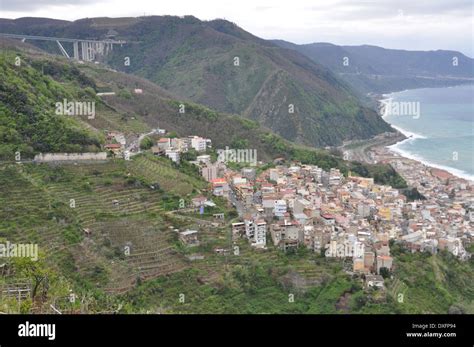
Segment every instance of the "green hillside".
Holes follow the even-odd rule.
[[[225,20],[201,21],[194,17],[150,16],[133,20],[121,18],[96,18],[67,22],[44,19],[42,23],[25,19],[5,21],[4,26],[7,32],[19,32],[55,36],[86,38],[103,38],[110,28],[116,30],[120,39],[128,40],[126,45],[114,48],[113,54],[107,57],[107,63],[116,69],[149,79],[182,99],[205,105],[221,112],[243,115],[258,122],[288,140],[311,146],[339,145],[345,140],[369,138],[384,131],[393,131],[373,110],[363,107],[350,87],[325,68],[299,53],[279,47],[270,42],[258,38]],[[52,51],[52,47],[40,43],[41,47]],[[131,64],[124,64],[127,57]]]
[[[42,65],[20,60],[20,66],[15,65],[17,55],[9,51],[2,51],[0,58],[0,158],[14,160],[16,152],[20,152],[23,158],[29,157],[38,152],[72,152],[97,151],[100,147],[102,138],[85,127],[80,118],[64,115],[56,115],[55,102],[61,102],[65,99],[78,101],[97,102],[93,86],[93,82],[83,77],[76,68],[65,65],[55,65],[47,63]],[[47,74],[61,76],[58,81],[48,77]]]

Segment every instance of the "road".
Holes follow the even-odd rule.
[[[132,156],[133,156],[141,153],[140,144],[143,139],[147,136],[149,136],[157,133],[158,129],[153,129],[150,132],[141,134],[136,138],[132,139],[132,141],[125,146],[125,151],[129,151],[131,157]]]

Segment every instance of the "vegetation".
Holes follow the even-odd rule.
[[[55,104],[66,99],[70,101],[96,101],[87,88],[82,91],[73,85],[90,85],[91,81],[86,77],[80,74],[77,69],[65,68],[60,64],[49,61],[32,64],[22,55],[16,55],[8,51],[0,55],[0,118],[0,159],[14,161],[16,152],[19,152],[22,158],[28,158],[39,152],[71,152],[98,151],[103,139],[85,128],[78,117],[56,114]],[[65,84],[56,81],[50,77],[60,75]],[[20,67],[14,64],[20,60]],[[71,82],[72,86],[66,84]]]

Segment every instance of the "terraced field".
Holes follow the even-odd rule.
[[[58,261],[62,250],[72,255],[78,276],[91,281],[98,287],[114,292],[127,291],[139,280],[144,280],[182,270],[186,267],[185,257],[175,250],[173,233],[166,222],[161,218],[161,193],[133,180],[127,180],[130,176],[123,161],[82,165],[64,164],[60,166],[46,165],[28,165],[3,167],[0,176],[1,189],[0,196],[1,235],[12,242],[37,243],[50,259]],[[125,254],[124,247],[128,247],[129,252]]]
[[[205,188],[205,183],[187,175],[183,174],[176,170],[168,160],[163,158],[156,158],[150,155],[141,155],[134,158],[132,161],[128,162],[128,169],[135,175],[144,179],[150,183],[158,183],[162,189],[170,193],[183,197],[192,193],[194,187]]]

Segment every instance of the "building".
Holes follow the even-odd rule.
[[[190,141],[190,147],[194,149],[199,152],[203,152],[206,151],[207,145],[208,144],[210,140],[197,136],[191,136],[188,138]]]
[[[235,240],[243,236],[246,232],[246,226],[244,222],[234,222],[236,223],[232,223],[232,239]]]
[[[206,165],[211,163],[211,159],[210,155],[204,154],[205,155],[200,155],[196,157],[196,161],[199,163]]]
[[[283,218],[287,212],[287,205],[285,200],[275,200],[274,203],[274,214],[276,217]]]
[[[169,149],[165,151],[165,155],[174,162],[178,164],[179,164],[180,160],[180,154],[177,150]]]
[[[198,235],[198,231],[196,230],[187,230],[179,233],[179,238],[181,242],[187,246],[195,246],[199,245]]]
[[[218,170],[217,164],[210,164],[210,163],[200,168],[200,171],[202,176],[206,181],[210,182],[216,179]]]
[[[253,241],[252,246],[262,248],[266,246],[266,239],[267,223],[263,220],[258,220],[253,224],[255,224],[254,243]]]
[[[118,143],[114,143],[112,144],[107,144],[104,146],[106,150],[110,151],[114,154],[117,155],[121,153],[122,149],[122,145]]]
[[[242,176],[243,177],[244,177],[251,181],[254,180],[255,180],[256,174],[256,170],[253,168],[243,168],[241,172]]]
[[[218,196],[228,196],[229,190],[229,186],[227,182],[224,178],[216,178],[209,181],[211,182],[213,191],[213,195]]]
[[[255,225],[253,220],[246,220],[244,221],[245,225],[245,234],[247,238],[251,241],[254,239],[255,233]]]
[[[180,152],[183,153],[188,151],[188,144],[185,139],[179,138],[173,138],[171,139],[170,140],[170,146]]]
[[[367,288],[371,288],[373,287],[383,289],[384,287],[384,280],[382,276],[378,275],[366,275],[365,279],[365,283]]]
[[[269,176],[270,180],[275,181],[273,182],[277,182],[279,177],[279,173],[277,169],[273,168],[269,170]]]
[[[365,272],[364,259],[362,258],[354,258],[353,261],[353,271],[356,272]]]
[[[381,256],[377,256],[376,260],[377,270],[377,274],[380,274],[380,269],[383,267],[388,268],[386,269],[390,270],[392,269],[392,265],[393,259],[391,256],[379,255]]]
[[[171,139],[169,138],[160,138],[157,142],[157,147],[162,150],[164,151],[170,149],[171,147]]]

